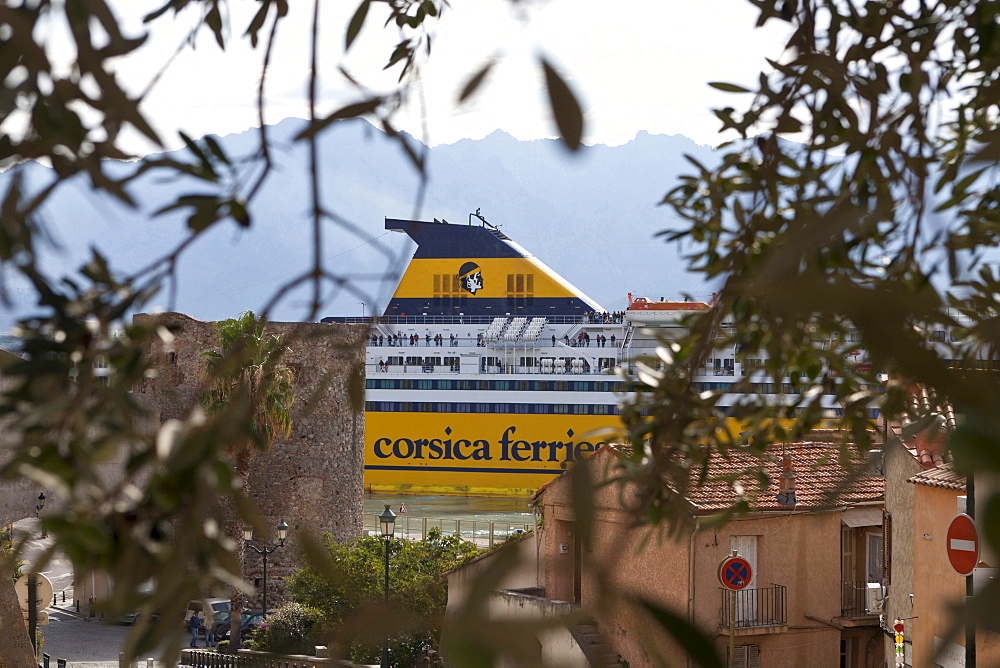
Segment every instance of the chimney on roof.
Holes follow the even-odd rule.
[[[793,507],[796,505],[795,486],[795,476],[792,464],[792,457],[785,453],[782,457],[782,471],[779,481],[779,491],[776,496],[776,500],[779,504]]]

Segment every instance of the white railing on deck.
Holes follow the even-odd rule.
[[[530,530],[533,525],[529,523],[448,518],[435,518],[421,517],[405,514],[398,514],[395,523],[395,537],[416,541],[425,539],[430,529],[437,528],[444,534],[454,534],[481,547],[490,547],[507,539],[510,535]],[[366,535],[381,535],[377,516],[364,517]]]

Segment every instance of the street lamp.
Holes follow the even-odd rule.
[[[263,558],[263,617],[267,618],[267,557],[279,548],[284,546],[285,541],[289,527],[282,518],[276,528],[278,539],[278,543],[270,547],[265,546],[261,549],[249,543],[253,540],[253,528],[250,526],[245,526],[243,530],[246,548],[247,546]]]
[[[385,544],[385,584],[384,588],[385,600],[388,609],[389,597],[389,543],[393,537],[396,514],[390,508],[390,504],[385,504],[385,509],[379,516],[382,536]],[[382,651],[381,664],[381,668],[389,668],[390,663],[389,656],[388,637]]]

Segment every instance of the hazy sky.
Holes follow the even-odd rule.
[[[509,0],[453,0],[434,31],[432,56],[424,68],[420,86],[399,125],[433,145],[484,136],[499,128],[522,140],[554,136],[555,130],[545,104],[543,80],[535,63],[543,51],[577,90],[587,116],[586,143],[622,144],[643,130],[656,134],[683,134],[703,144],[719,143],[718,122],[709,110],[714,106],[738,106],[746,101],[708,88],[707,81],[752,82],[766,65],[763,58],[780,56],[785,27],[774,22],[755,30],[756,13],[746,0],[655,0],[608,3],[595,0],[558,0],[514,3]],[[152,26],[152,37],[140,53],[121,60],[117,72],[135,91],[143,90],[156,72],[164,71],[146,99],[147,108],[170,147],[177,147],[176,129],[195,135],[235,133],[256,125],[255,99],[262,49],[253,52],[242,34],[257,3],[233,2],[226,23],[232,40],[224,53],[205,31],[184,52],[170,60],[198,17],[191,12],[161,17]],[[394,29],[384,28],[384,6],[375,3],[360,37],[345,60],[343,52],[344,29],[358,1],[334,2],[321,2],[320,108],[326,113],[358,98],[337,70],[341,64],[376,90],[392,85],[399,70],[381,71],[399,36]],[[311,1],[295,0],[279,35],[268,80],[266,121],[271,124],[289,116],[305,117]],[[456,97],[464,82],[491,56],[501,60],[474,101],[459,108]],[[117,0],[116,5],[132,33],[144,30],[139,18],[160,2]]]

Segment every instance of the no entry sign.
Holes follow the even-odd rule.
[[[965,576],[971,575],[978,562],[979,552],[979,541],[977,529],[973,519],[968,514],[959,514],[954,518],[949,526],[946,537],[946,545],[947,555],[952,566],[960,575]]]
[[[733,591],[741,590],[748,586],[753,576],[750,563],[744,558],[737,556],[730,556],[723,560],[719,568],[719,575],[720,581],[724,587]]]

